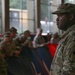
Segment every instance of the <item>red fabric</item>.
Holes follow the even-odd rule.
[[[56,49],[58,45],[59,44],[48,44],[48,47],[50,52],[52,56],[53,57],[54,57],[56,50]]]

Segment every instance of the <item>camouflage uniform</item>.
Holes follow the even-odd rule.
[[[25,74],[29,75],[32,74],[30,75],[35,75],[35,70],[34,69],[32,60],[30,54],[31,56],[31,50],[29,49],[32,49],[28,47],[32,47],[31,44],[31,40],[29,36],[27,35],[30,35],[30,31],[28,30],[27,30],[22,34],[21,35],[21,36],[16,37],[14,40],[15,43],[17,47],[18,46],[22,48],[19,59],[19,63],[20,61],[22,65],[26,67],[24,67],[25,72],[24,70]],[[29,71],[30,69],[30,73]],[[24,58],[24,56],[25,56],[25,57]],[[24,63],[24,64],[23,65],[23,63]],[[28,70],[28,71],[27,72],[27,70]]]
[[[7,64],[5,60],[5,56],[7,55],[8,51],[7,47],[7,43],[4,41],[3,40],[0,44],[0,75],[7,75]],[[4,33],[6,34],[3,36],[8,37],[11,35],[9,33]],[[9,45],[8,47],[10,47]]]
[[[20,50],[18,44],[17,46],[14,40],[11,40],[11,45],[10,43],[11,49],[11,53],[12,51],[13,55],[17,54],[15,52]]]
[[[7,75],[7,65],[5,61],[2,57],[1,54],[1,50],[0,52],[0,75]]]
[[[15,43],[10,37],[10,32],[9,34],[7,33],[3,36],[8,37],[10,38],[9,41],[7,41],[7,42],[3,40],[0,44],[1,48],[2,48],[1,53],[1,54],[5,54],[5,56],[13,56],[14,53],[16,49],[16,47]]]
[[[14,41],[14,39],[17,33],[17,29],[13,27],[12,26],[9,30],[11,39],[11,44],[10,44],[11,46],[11,50],[14,55],[14,56],[18,57],[20,53],[21,49],[20,48],[20,44],[19,46],[20,42],[19,45],[15,39]]]
[[[13,48],[14,48],[11,42],[7,43],[3,41],[2,41],[0,45],[1,45],[2,49],[2,51],[0,52],[5,53],[6,56],[10,56],[13,55],[13,51],[14,53]]]
[[[31,34],[29,30],[27,30],[21,35],[22,36],[17,39],[20,43],[21,41],[21,45],[26,46],[30,48],[33,47],[30,35]]]
[[[14,49],[15,47],[13,42],[11,42],[10,35],[9,31],[8,33],[7,31],[4,36],[4,40],[0,43],[0,46],[2,50],[1,49],[1,54],[5,54],[5,56],[12,56],[14,52]],[[5,38],[8,38],[8,41],[5,41]]]
[[[73,25],[65,31],[61,37],[61,41],[59,43],[58,47],[56,51],[56,53],[52,62],[50,73],[50,75],[75,75],[75,25]],[[54,12],[53,13],[53,14],[64,13],[64,14],[69,13],[74,13],[75,11],[75,5],[71,4],[65,4],[61,7],[60,8],[60,9]]]

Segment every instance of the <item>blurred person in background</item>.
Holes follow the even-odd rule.
[[[57,32],[53,34],[51,39],[50,42],[52,44],[58,44],[59,42],[59,38],[60,40],[58,33]]]
[[[52,60],[52,56],[51,56],[47,45],[49,45],[47,44],[51,42],[47,41],[49,42],[45,42],[45,40],[42,35],[42,29],[41,28],[37,28],[37,31],[35,36],[33,40],[33,46],[36,50],[37,54],[37,58],[39,58],[42,64],[42,66],[40,63],[41,67],[44,67],[41,69],[45,69],[43,71],[43,75],[48,75],[49,74],[50,64]]]

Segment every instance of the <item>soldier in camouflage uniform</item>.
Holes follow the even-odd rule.
[[[14,56],[18,57],[21,51],[21,49],[20,45],[17,45],[14,39],[15,38],[17,33],[17,29],[13,27],[12,26],[9,30],[11,39],[11,47],[12,51],[14,54]]]
[[[30,35],[31,37],[31,32],[28,30],[27,29],[24,33],[24,37],[26,38],[24,44],[25,46],[26,44],[29,48],[33,47],[31,39]]]
[[[9,55],[11,56],[12,55],[10,49],[10,45],[9,47],[10,43],[10,33],[6,32],[4,36],[3,40],[0,44],[0,75],[7,75],[7,65],[5,59],[6,56]]]
[[[12,56],[14,51],[12,51],[12,47],[11,49],[12,45],[10,35],[9,31],[8,33],[7,31],[4,36],[3,40],[0,44],[1,50],[2,48],[1,52],[3,57],[10,56]]]
[[[19,35],[21,36],[19,36],[14,39],[16,44],[17,45],[22,46],[26,46],[30,48],[30,47],[34,47],[32,45],[31,36],[30,38],[31,32],[29,30],[25,30],[27,31],[23,31],[25,32]]]
[[[29,48],[26,48],[22,46],[27,46],[27,47],[30,47],[30,44],[31,42],[30,42],[31,41],[29,37],[30,36],[30,31],[29,30],[27,30],[23,33],[23,36],[21,35],[21,37],[20,36],[19,37],[15,37],[17,32],[17,29],[13,27],[12,28],[11,27],[9,31],[10,31],[10,37],[11,37],[12,45],[16,45],[12,47],[12,51],[14,47],[14,53],[16,54],[14,56],[18,57],[17,61],[20,63],[19,65],[22,65],[21,67],[23,68],[21,70],[23,70],[24,69],[24,72],[26,75],[30,75],[31,74],[31,75],[37,75],[35,74],[35,71],[32,64],[33,64],[31,60],[31,58],[30,55],[29,55],[30,53],[29,53],[30,51]],[[15,50],[15,47],[16,47],[16,50]],[[19,54],[20,54],[20,55]],[[19,56],[19,57],[18,56]],[[23,67],[22,66],[23,66]]]
[[[59,44],[56,51],[55,56],[52,62],[52,64],[50,70],[50,75],[75,75],[75,4],[65,3],[66,4],[61,4],[57,10],[58,11],[56,11],[52,13],[57,15],[57,20],[56,18],[57,23],[57,27],[62,30],[64,30],[64,33],[61,35]]]
[[[15,43],[11,38],[10,36],[10,32],[6,32],[4,36],[4,38],[2,42],[0,44],[1,50],[2,48],[1,52],[3,57],[8,56],[13,56],[15,52],[17,49],[17,47]]]
[[[7,65],[4,59],[3,57],[2,59],[1,52],[0,50],[0,75],[7,75]]]
[[[13,27],[12,26],[9,30],[10,34],[10,36],[12,39],[16,37],[17,31],[17,29]]]

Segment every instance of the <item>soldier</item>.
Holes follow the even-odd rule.
[[[4,38],[2,42],[0,43],[0,47],[2,50],[1,49],[2,57],[10,56],[8,57],[13,56],[17,49],[17,47],[14,41],[11,41],[10,32],[6,32],[4,36]]]
[[[60,41],[58,47],[56,51],[56,53],[52,62],[51,68],[50,71],[50,75],[75,75],[75,4],[67,3],[63,4],[62,4],[58,7],[57,11],[55,11],[52,13],[57,15],[57,20],[56,18],[57,23],[57,27],[62,30],[64,30],[64,32],[60,37]]]
[[[0,75],[7,75],[7,65],[4,59],[3,57],[2,59],[1,52],[0,50]]]
[[[5,59],[6,56],[9,55],[11,56],[13,54],[9,53],[12,51],[8,50],[10,46],[9,47],[10,43],[10,33],[6,32],[4,36],[3,40],[0,44],[0,75],[7,75],[7,65]]]
[[[27,29],[24,33],[25,38],[26,36],[26,42],[25,40],[24,45],[28,45],[28,47],[32,48],[33,47],[31,38],[30,35],[31,37],[31,32],[28,30]]]
[[[31,39],[30,35],[31,37],[31,32],[28,30],[24,31],[24,32],[19,39],[20,41],[21,43],[22,41],[22,45],[25,46],[29,47],[29,48],[33,47]]]
[[[9,45],[11,44],[10,41],[10,33],[8,32],[7,31],[4,35],[3,41],[0,43],[0,47],[2,50],[1,49],[2,56],[3,58],[8,55],[10,55],[11,57],[12,53],[11,55],[11,50]]]
[[[9,29],[10,35],[10,36],[12,39],[16,37],[17,31],[18,30],[14,27],[12,27]]]
[[[14,51],[14,56],[18,57],[21,51],[21,47],[15,43],[14,37],[15,38],[17,33],[17,29],[13,27],[12,26],[9,30],[11,39],[11,46],[13,53]]]
[[[31,75],[37,75],[35,74],[35,71],[33,67],[32,62],[31,62],[30,51],[29,51],[30,49],[28,48],[29,47],[30,39],[27,38],[30,36],[30,31],[29,30],[27,30],[23,33],[24,35],[23,36],[21,35],[21,37],[17,37],[15,38],[17,32],[17,29],[15,28],[14,27],[10,28],[9,32],[10,31],[10,36],[12,38],[11,41],[12,41],[12,45],[13,47],[12,48],[14,48],[12,50],[14,49],[15,51],[14,52],[16,57],[18,57],[17,61],[20,63],[19,65],[22,65],[21,67],[23,68],[21,70],[24,70],[24,72],[23,73],[25,73],[26,75],[30,75],[31,74]],[[15,50],[15,46],[16,46],[16,50]],[[18,57],[19,54],[21,55]],[[24,47],[24,46],[27,46],[27,47]],[[14,47],[13,45],[15,45]],[[21,48],[19,49],[19,48]],[[20,52],[22,52],[20,53]],[[14,39],[13,38],[14,38]],[[23,66],[23,67],[22,66]]]

